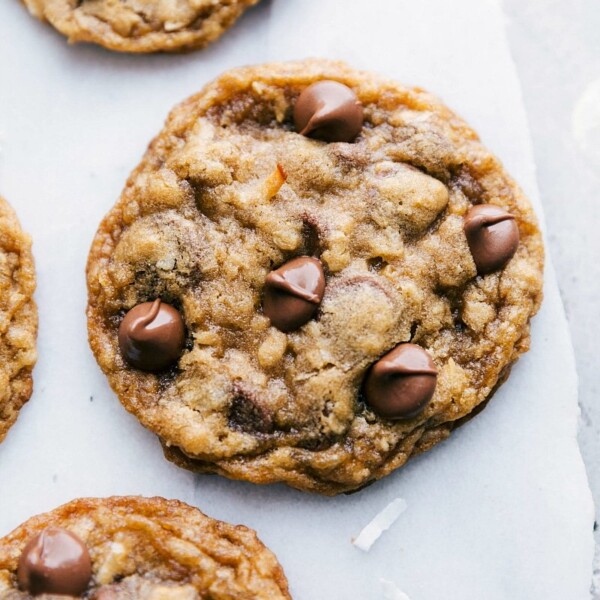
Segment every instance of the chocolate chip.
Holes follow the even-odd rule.
[[[472,207],[464,218],[464,229],[468,244],[479,274],[486,274],[497,270],[505,266],[514,255],[518,247],[519,241],[519,231],[514,217],[502,208],[492,205],[484,204]]]
[[[424,349],[417,345],[404,342],[385,355],[371,367],[366,377],[364,385],[364,391],[367,402],[378,415],[388,419],[406,419],[414,417],[422,411],[433,396],[437,381],[437,370],[430,356]]]
[[[263,305],[264,314],[271,320],[272,325],[284,332],[289,332],[297,329],[310,320],[318,309],[323,297],[325,286],[325,278],[321,262],[315,258],[304,256],[290,261],[268,275],[265,282]]]
[[[172,306],[157,299],[153,302],[147,302],[137,305],[128,312],[120,324],[118,336],[121,353],[127,362],[134,367],[146,371],[159,371],[176,362],[182,353],[185,341],[185,327],[180,313]]]
[[[296,128],[301,134],[329,142],[352,142],[362,129],[364,118],[363,108],[355,93],[347,86],[335,81],[324,80],[315,83],[306,88],[299,96],[294,109],[294,120]]]
[[[92,577],[92,567],[90,555],[85,545],[77,536],[61,528],[51,527],[46,529],[29,541],[19,559],[17,577],[20,588],[32,595],[51,594],[62,595],[81,596],[87,589]]]

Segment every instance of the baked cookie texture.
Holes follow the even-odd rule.
[[[202,48],[222,35],[248,7],[256,4],[258,0],[23,0],[32,15],[49,23],[68,38],[69,42],[92,42],[116,51],[136,53],[182,51]]]
[[[31,251],[31,239],[21,228],[14,211],[6,201],[0,197],[0,442],[4,439],[9,429],[16,420],[20,409],[30,398],[32,391],[32,372],[36,361],[37,311],[33,296],[36,285],[34,263]]]
[[[88,323],[91,348],[123,405],[162,440],[167,458],[186,468],[259,483],[284,482],[299,489],[331,495],[356,490],[402,466],[409,458],[439,443],[491,395],[530,342],[530,320],[541,305],[543,242],[531,205],[498,160],[483,147],[475,132],[431,94],[335,62],[310,60],[302,62],[257,66],[230,71],[175,108],[128,181],[120,199],[100,225],[88,259]],[[425,349],[437,370],[435,392],[423,410],[413,418],[392,420],[379,416],[364,399],[363,382],[373,363],[405,341]],[[118,329],[127,310],[158,298],[180,311],[187,333],[183,353],[174,366],[157,373],[131,368],[118,349]],[[297,256],[318,256],[325,272],[326,288],[316,316],[288,334],[272,326],[262,309],[265,281],[270,272]],[[298,134],[293,123],[293,108],[302,91],[318,80],[339,81],[353,90],[364,107],[364,127],[352,143],[327,143]],[[513,215],[519,238],[513,258],[500,270],[479,276],[465,233],[465,215],[475,204],[495,204]]]
[[[178,501],[160,498],[115,497],[104,499],[78,499],[48,513],[32,518],[0,541],[0,598],[7,600],[24,600],[35,596],[22,588],[32,583],[44,585],[69,585],[77,573],[87,570],[89,582],[84,592],[74,596],[96,600],[224,600],[228,599],[289,600],[287,580],[276,558],[258,539],[255,532],[243,526],[235,526],[209,518],[197,509]],[[43,532],[56,531],[56,527],[75,535],[86,550],[88,566],[80,559],[62,567],[67,576],[60,582],[60,546],[46,543],[46,578],[31,577],[31,571],[41,567],[30,556],[28,565],[23,566],[28,544]],[[47,598],[66,597],[55,591],[41,597]],[[62,551],[63,559],[74,553]],[[22,575],[28,568],[29,578]]]

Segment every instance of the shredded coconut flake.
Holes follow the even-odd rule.
[[[381,536],[383,532],[389,529],[398,518],[407,508],[407,504],[405,500],[401,498],[396,498],[381,511],[372,520],[359,534],[352,542],[358,548],[366,552],[368,552],[377,539]]]
[[[383,591],[383,598],[386,600],[410,600],[409,596],[400,590],[396,585],[396,584],[388,580],[380,579]]]

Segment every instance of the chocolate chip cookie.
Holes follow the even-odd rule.
[[[259,0],[48,0],[23,0],[32,15],[48,22],[67,37],[70,42],[92,42],[117,51],[138,53],[164,51],[182,51],[202,48],[222,35],[249,6],[256,4]]]
[[[235,526],[209,518],[198,510],[181,502],[161,498],[116,497],[105,499],[78,499],[49,513],[32,518],[0,541],[0,598],[7,600],[24,600],[34,597],[82,597],[94,600],[197,600],[251,598],[257,600],[290,600],[287,580],[275,557],[258,539],[254,531],[242,526]]]
[[[252,67],[231,71],[174,109],[97,233],[88,261],[88,325],[92,350],[123,405],[161,438],[167,457],[186,468],[262,483],[282,481],[297,488],[331,495],[356,490],[402,466],[410,457],[435,445],[485,401],[530,343],[529,324],[542,299],[543,243],[531,205],[497,159],[483,147],[474,131],[432,95],[335,62],[310,61]]]
[[[4,438],[15,421],[21,408],[30,398],[32,391],[32,371],[36,361],[37,309],[33,299],[35,287],[35,272],[29,236],[23,232],[14,212],[7,202],[0,197],[0,443]]]

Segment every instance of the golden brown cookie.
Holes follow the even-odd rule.
[[[187,468],[262,483],[282,481],[297,488],[331,495],[358,489],[403,465],[410,457],[437,444],[482,403],[529,345],[529,323],[542,298],[543,243],[531,205],[500,163],[481,144],[475,132],[431,94],[338,63],[316,60],[232,70],[175,109],[131,176],[119,201],[100,225],[88,261],[88,319],[90,346],[123,405],[161,438],[168,458]]]
[[[0,598],[7,600],[23,600],[44,594],[48,597],[83,597],[92,600],[216,600],[251,598],[255,600],[290,600],[287,581],[277,559],[258,539],[255,532],[243,526],[235,526],[209,518],[197,509],[178,501],[160,498],[114,497],[105,499],[81,499],[73,501],[49,513],[32,518],[0,541]]]
[[[31,252],[31,239],[22,229],[13,210],[5,200],[0,197],[0,443],[17,418],[20,409],[30,398],[32,391],[32,371],[36,361],[37,309],[33,299],[36,282],[33,258]]]
[[[163,51],[182,51],[202,48],[222,35],[249,6],[256,4],[259,0],[29,0],[23,0],[32,15],[48,22],[67,37],[70,42],[93,42],[116,51],[139,53]]]

